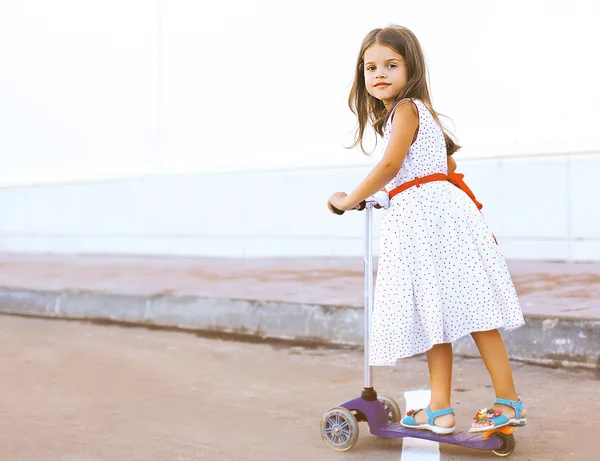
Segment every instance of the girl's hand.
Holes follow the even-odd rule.
[[[328,207],[331,212],[335,214],[332,208],[332,206],[339,210],[346,211],[352,208],[348,207],[346,197],[347,199],[347,194],[343,192],[337,192],[330,197],[328,201]]]

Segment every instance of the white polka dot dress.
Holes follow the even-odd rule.
[[[435,181],[410,188],[393,197],[390,208],[384,211],[381,226],[378,272],[375,286],[370,351],[370,364],[375,366],[394,365],[398,359],[426,352],[435,344],[451,342],[472,332],[503,328],[508,331],[523,325],[524,321],[517,296],[504,259],[482,215],[467,194],[447,181]],[[447,153],[442,130],[422,101],[414,100],[419,113],[419,128],[417,138],[410,148],[399,173],[386,187],[388,191],[414,178],[439,173],[447,173]],[[384,132],[383,153],[390,138],[391,116]]]

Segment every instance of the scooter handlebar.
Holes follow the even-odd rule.
[[[366,200],[364,200],[355,208],[352,210],[362,211],[368,206],[378,209],[383,208],[387,209],[389,206],[389,197],[385,192],[381,191]],[[330,204],[331,207],[334,213],[338,215],[342,215],[346,212],[344,210],[340,210],[336,208]]]
[[[363,211],[366,207],[366,201],[362,201],[357,207],[352,210]],[[334,213],[338,215],[343,215],[345,212],[345,210],[340,210],[335,207],[332,204],[331,207]]]

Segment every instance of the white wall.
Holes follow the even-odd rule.
[[[600,41],[600,5],[593,1],[456,1],[404,2],[383,0],[374,8],[368,0],[286,3],[265,0],[212,3],[187,0],[23,1],[0,3],[0,102],[0,251],[263,255],[274,254],[346,254],[354,251],[362,229],[359,216],[334,219],[318,208],[337,187],[352,188],[372,161],[341,146],[350,143],[354,121],[346,105],[356,54],[363,36],[372,28],[397,23],[410,27],[421,40],[429,65],[434,108],[451,117],[462,148],[457,161],[486,206],[486,213],[509,258],[600,259],[600,241],[597,199],[600,188],[592,176],[600,151],[597,108],[600,101],[599,66],[594,49]],[[251,213],[250,200],[283,189],[286,206]],[[206,201],[224,196],[243,203],[206,209]]]
[[[63,181],[78,181],[90,178],[138,175],[157,171],[157,111],[158,69],[156,17],[156,9],[151,2],[140,0],[77,1],[73,0],[20,0],[0,2],[0,135],[0,183],[6,186]]]
[[[254,172],[230,172],[167,176],[145,179],[69,185],[0,189],[0,212],[3,218],[0,234],[0,252],[27,252],[200,255],[246,257],[320,255],[325,256],[361,255],[363,251],[363,213],[347,213],[340,218],[328,212],[325,203],[332,188],[348,190],[369,172],[365,167],[331,168]],[[589,204],[599,196],[589,197],[590,191],[598,190],[596,172],[600,167],[600,152],[595,154],[518,159],[502,158],[465,162],[461,170],[466,173],[466,180],[484,206],[483,211],[507,258],[587,261],[600,260],[600,217],[597,206],[590,208]],[[376,213],[376,235],[380,218]]]

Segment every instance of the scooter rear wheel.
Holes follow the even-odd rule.
[[[347,409],[341,407],[337,407],[331,409],[324,414],[321,421],[321,437],[328,446],[337,451],[346,451],[353,447],[358,440],[359,432],[358,422],[353,414]]]
[[[503,457],[509,456],[514,450],[516,446],[516,440],[513,434],[505,434],[501,432],[496,432],[492,435],[498,437],[503,441],[503,445],[499,448],[495,450],[492,450],[494,454]]]

